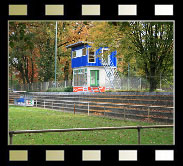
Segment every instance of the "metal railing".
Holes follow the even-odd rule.
[[[159,75],[161,76],[150,76],[152,77],[146,76],[143,77],[139,76],[128,76],[130,77],[125,76],[121,77],[117,76],[117,79],[111,78],[114,85],[118,87],[122,90],[128,91],[135,90],[141,91],[142,90],[148,90],[150,87],[150,81],[149,83],[150,78],[154,78],[157,82],[157,90],[164,91],[168,91],[173,92],[174,80],[174,76],[163,76]],[[54,81],[50,82],[38,82],[27,84],[13,84],[9,83],[9,86],[10,90],[23,91],[46,91],[49,89],[57,87],[58,88],[64,88],[73,86],[74,83],[73,80],[61,80],[56,82],[56,86]],[[106,77],[106,81],[105,86],[107,88],[111,87],[111,80],[108,79],[108,77]],[[82,86],[84,86],[85,85],[81,82],[78,83]],[[120,84],[120,85],[117,84],[121,83]]]
[[[128,77],[121,77],[121,90],[126,90],[128,91],[133,90],[137,90],[141,91],[142,90],[148,90],[150,87],[150,83],[149,81],[151,77],[157,81],[157,90],[164,91],[168,91],[173,92],[174,78],[173,76],[148,76],[144,77],[136,76],[132,76]]]
[[[74,111],[86,113],[90,114],[90,112],[94,113],[94,112],[98,113],[103,116],[108,116],[119,115],[117,116],[124,119],[124,120],[128,119],[127,117],[131,115],[135,116],[134,115],[146,118],[146,119],[148,123],[153,116],[154,120],[156,118],[167,118],[164,120],[169,120],[173,118],[173,107],[164,106],[160,105],[161,106],[153,105],[135,104],[135,103],[130,105],[127,103],[110,103],[110,106],[108,105],[109,103],[103,102],[95,104],[94,104],[90,101],[84,101],[85,98],[86,100],[86,96],[83,100],[82,96],[79,100],[74,100],[75,97],[70,97],[71,100],[63,100],[64,98],[63,96],[62,99],[40,99],[34,98],[35,105],[33,106],[37,107],[57,110],[68,111]],[[112,111],[111,108],[113,109],[122,110],[124,110],[120,112],[118,111]],[[162,108],[168,109],[170,109],[165,112],[161,111]],[[160,109],[159,113],[158,115],[158,111],[154,111],[151,109]],[[98,106],[101,109],[91,109]]]
[[[61,129],[52,129],[36,130],[25,130],[13,131],[9,131],[10,143],[11,146],[13,143],[13,135],[16,134],[34,133],[40,133],[57,132],[67,132],[82,131],[86,131],[103,130],[113,130],[130,129],[137,129],[138,133],[138,145],[142,144],[141,143],[141,134],[140,136],[141,129],[156,128],[172,128],[175,126],[173,125],[154,125],[150,126],[130,126],[114,127],[104,127],[88,128],[77,128]]]
[[[57,80],[56,85],[54,81],[50,82],[38,82],[26,84],[11,84],[10,82],[9,86],[10,90],[17,91],[46,91],[51,88],[66,88],[72,86],[72,80],[60,80],[62,81],[58,81]]]

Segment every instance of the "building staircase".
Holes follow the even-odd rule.
[[[106,79],[106,88],[109,89],[121,89],[121,80],[118,73],[117,68],[118,67],[115,67],[113,62],[112,62],[111,58],[109,58],[109,62],[107,62],[105,58],[102,57],[102,58],[101,62],[105,70],[107,78]]]

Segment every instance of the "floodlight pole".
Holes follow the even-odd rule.
[[[57,62],[57,58],[56,60],[57,56],[57,22],[56,20],[56,24],[55,37],[55,88],[56,86],[56,72]]]
[[[129,91],[129,81],[130,77],[129,79],[130,73],[130,65],[128,61],[128,81],[127,88]]]

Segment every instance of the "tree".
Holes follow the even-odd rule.
[[[130,48],[134,51],[134,54],[131,54],[132,58],[135,57],[138,67],[142,69],[147,77],[150,83],[150,91],[154,91],[157,87],[158,82],[159,78],[157,76],[169,73],[173,74],[173,23],[171,22],[131,22],[130,24],[131,30],[127,32],[126,31],[126,35],[133,45],[130,47],[128,44],[128,51]]]
[[[147,76],[150,83],[150,92],[156,89],[158,80],[160,75],[171,74],[173,73],[173,22],[149,22],[135,21],[123,22],[75,21],[58,21],[58,41],[57,64],[57,80],[72,78],[72,70],[70,62],[71,60],[70,51],[64,46],[80,41],[88,41],[93,42],[93,47],[109,47],[110,52],[117,50],[118,68],[120,75],[128,75],[128,66],[130,66],[130,75],[136,75]],[[54,81],[54,59],[55,37],[55,21],[45,22],[18,22],[10,22],[9,31],[9,52],[10,78],[15,72],[19,82],[30,83],[37,81]],[[105,52],[104,56],[109,53]]]
[[[29,83],[36,81],[50,81],[54,80],[54,72],[55,72],[54,68],[55,58],[54,56],[55,52],[54,47],[55,49],[55,21],[45,22],[20,22],[14,21],[16,22],[10,22],[9,31],[9,62],[11,70],[10,77],[15,73],[19,73],[15,76],[17,76],[18,81],[24,84]],[[77,21],[75,22],[66,22],[58,21],[58,36],[57,41],[58,39],[57,66],[57,77],[58,81],[62,79],[69,79],[72,75],[72,71],[70,63],[70,50],[67,50],[65,46],[74,42],[81,40],[87,40],[88,30],[92,24],[88,22]]]
[[[24,84],[27,83],[33,82],[34,74],[34,59],[33,52],[34,44],[32,38],[34,38],[34,34],[26,29],[26,24],[24,23],[16,23],[10,22],[10,28],[9,37],[10,41],[9,44],[10,48],[9,53],[10,54],[9,58],[9,62],[10,66],[14,67],[18,72],[20,72],[19,76],[20,76]]]
[[[130,64],[130,73],[134,75],[138,74],[139,75],[144,75],[149,80],[150,84],[150,91],[154,91],[157,87],[160,75],[168,74],[172,75],[173,71],[173,22],[143,22],[139,21],[137,22],[95,22],[91,32],[95,47],[109,47],[111,51],[117,50],[118,66],[118,70],[124,75],[128,75],[128,67]]]
[[[121,40],[124,36],[123,31],[120,30],[120,27],[118,22],[93,22],[93,26],[90,28],[89,33],[89,40],[93,42],[93,44],[92,46],[96,48],[104,47],[108,47],[109,49],[110,50],[105,52],[105,53],[97,55],[100,57],[103,56],[103,58],[107,58],[109,53],[114,52],[112,51],[117,51],[117,55],[116,56],[118,60],[118,71],[121,76],[123,72],[123,60],[124,56],[121,47]]]

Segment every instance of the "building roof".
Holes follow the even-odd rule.
[[[66,48],[70,48],[78,46],[85,44],[91,44],[92,42],[83,41],[79,41],[79,42],[74,43],[66,46]]]

